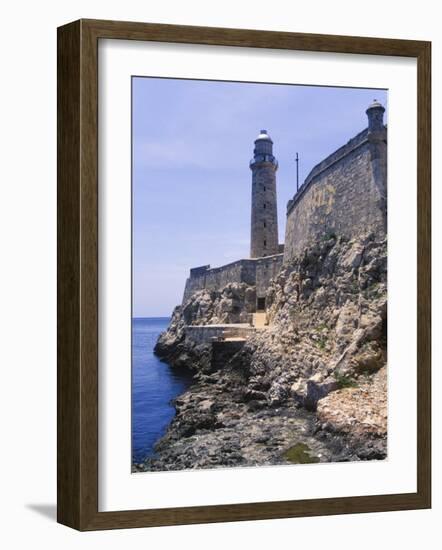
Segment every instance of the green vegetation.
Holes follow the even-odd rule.
[[[338,371],[334,371],[334,377],[338,386],[338,389],[340,389],[352,387],[356,387],[357,385],[356,381],[348,375],[346,375]]]
[[[376,299],[381,297],[385,293],[385,289],[382,288],[379,282],[373,281],[371,281],[371,283],[366,289],[364,293],[365,297],[369,299]]]
[[[323,235],[322,238],[323,241],[327,241],[331,239],[332,239],[336,240],[337,238],[336,233],[332,231],[329,231]]]
[[[357,294],[360,292],[360,288],[359,281],[357,280],[353,280],[350,284],[350,289],[353,294]]]
[[[326,339],[323,337],[319,338],[321,339],[315,341],[315,342],[317,346],[320,350],[324,350],[326,346]]]
[[[306,444],[302,443],[297,443],[284,452],[283,457],[288,461],[295,464],[302,464],[317,463],[320,461],[319,457],[312,455],[310,448]]]
[[[313,340],[315,344],[319,349],[324,350],[326,346],[327,342],[327,336],[324,332],[324,329],[326,329],[326,325],[320,325],[314,329],[316,334],[315,338]]]

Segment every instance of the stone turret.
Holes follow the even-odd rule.
[[[381,103],[380,103],[375,99],[369,106],[366,111],[368,118],[368,128],[369,132],[374,132],[383,131],[384,129],[383,117],[385,110]]]
[[[368,121],[368,134],[367,138],[370,144],[372,171],[372,176],[378,192],[378,204],[383,214],[384,226],[384,230],[387,231],[387,130],[383,120],[385,109],[382,104],[375,99],[366,110]]]
[[[277,161],[273,154],[273,143],[266,130],[262,130],[255,141],[254,156],[250,163],[250,167],[252,171],[251,232],[251,247],[250,254],[251,258],[255,258],[278,254],[278,241],[277,202],[276,189],[276,171],[278,167]]]

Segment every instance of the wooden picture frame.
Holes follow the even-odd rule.
[[[430,393],[430,168],[431,163],[430,86],[431,46],[430,42],[386,39],[215,28],[94,20],[80,20],[58,28],[58,461],[58,522],[80,530],[90,530],[293,517],[429,508],[431,504]],[[418,222],[417,387],[417,492],[413,493],[222,505],[107,512],[98,512],[98,160],[98,43],[100,39],[131,40],[292,50],[412,57],[417,59],[418,75]]]

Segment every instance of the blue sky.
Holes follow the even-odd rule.
[[[261,129],[267,129],[274,142],[274,153],[280,163],[277,178],[278,208],[280,243],[284,240],[286,203],[295,193],[296,186],[294,157],[298,151],[300,159],[300,183],[316,164],[367,126],[366,107],[376,98],[387,107],[387,92],[383,90],[187,80],[133,77],[133,316],[169,316],[174,306],[180,303],[189,268],[205,264],[217,266],[249,256],[251,180],[249,161],[253,155],[254,140]]]

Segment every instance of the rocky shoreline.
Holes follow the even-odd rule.
[[[176,414],[166,433],[157,443],[155,456],[133,467],[134,471],[180,470],[184,469],[384,459],[387,453],[387,385],[386,381],[387,243],[368,235],[349,241],[329,235],[306,250],[289,264],[284,265],[267,292],[267,309],[268,327],[257,331],[232,355],[221,361],[214,361],[212,344],[196,344],[185,337],[185,326],[238,322],[238,317],[248,310],[255,289],[245,284],[231,283],[219,291],[198,291],[182,306],[176,307],[168,330],[159,337],[155,353],[173,368],[192,368],[195,373],[194,384],[174,401]]]

